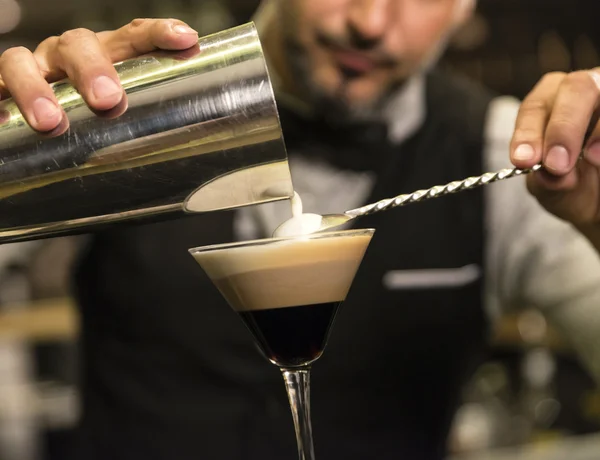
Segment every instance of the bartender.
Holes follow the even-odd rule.
[[[543,160],[546,171],[358,220],[354,226],[378,229],[348,298],[337,319],[326,352],[313,371],[312,404],[317,458],[354,460],[377,459],[441,460],[445,455],[448,432],[465,383],[485,357],[490,326],[501,312],[520,306],[538,306],[581,353],[591,372],[600,379],[600,200],[598,126],[584,146],[584,136],[600,99],[599,71],[551,74],[543,78],[522,104],[437,70],[435,64],[453,31],[473,13],[473,0],[289,0],[263,2],[256,16],[276,90],[295,188],[303,198],[306,212],[337,212],[387,197],[513,165],[527,167]],[[190,247],[265,236],[289,214],[288,205],[279,203],[97,233],[83,245],[73,281],[82,319],[82,417],[78,433],[78,459],[93,460],[270,460],[296,457],[292,420],[280,374],[257,351],[248,332],[186,251]],[[175,20],[138,19],[118,30],[96,33],[78,28],[44,41],[33,53],[23,48],[8,49],[0,59],[3,91],[13,96],[33,128],[59,135],[68,124],[47,82],[68,76],[94,110],[122,112],[126,98],[111,63],[157,49],[186,49],[199,38],[186,24]]]

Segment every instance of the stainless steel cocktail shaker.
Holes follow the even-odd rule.
[[[198,47],[180,53],[158,52],[120,63],[115,66],[128,96],[128,110],[116,119],[97,117],[86,105],[79,94],[67,80],[54,84],[53,88],[70,121],[70,129],[59,137],[49,138],[34,132],[25,122],[13,100],[0,101],[0,153],[0,243],[84,232],[122,221],[145,221],[149,219],[220,210],[290,198],[294,193],[273,91],[255,26],[251,23],[199,39]]]

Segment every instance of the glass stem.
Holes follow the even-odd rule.
[[[299,460],[315,460],[312,433],[310,410],[310,367],[306,367],[298,369],[281,369],[283,376],[294,422],[299,456]]]

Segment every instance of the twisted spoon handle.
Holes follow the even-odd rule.
[[[462,191],[468,190],[497,181],[507,179],[540,170],[543,166],[539,164],[529,169],[508,168],[493,172],[489,172],[479,176],[470,177],[463,180],[451,182],[445,185],[435,186],[431,188],[400,195],[393,198],[384,199],[378,202],[366,205],[362,207],[347,211],[345,214],[354,217],[363,216],[412,203],[415,203],[442,196]]]

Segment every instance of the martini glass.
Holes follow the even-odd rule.
[[[374,233],[373,228],[319,233],[294,237],[273,238],[193,248],[190,252],[230,305],[238,314],[252,334],[262,354],[282,371],[293,418],[300,460],[315,460],[310,413],[310,367],[323,353],[333,321],[341,303],[345,300],[361,261]]]

